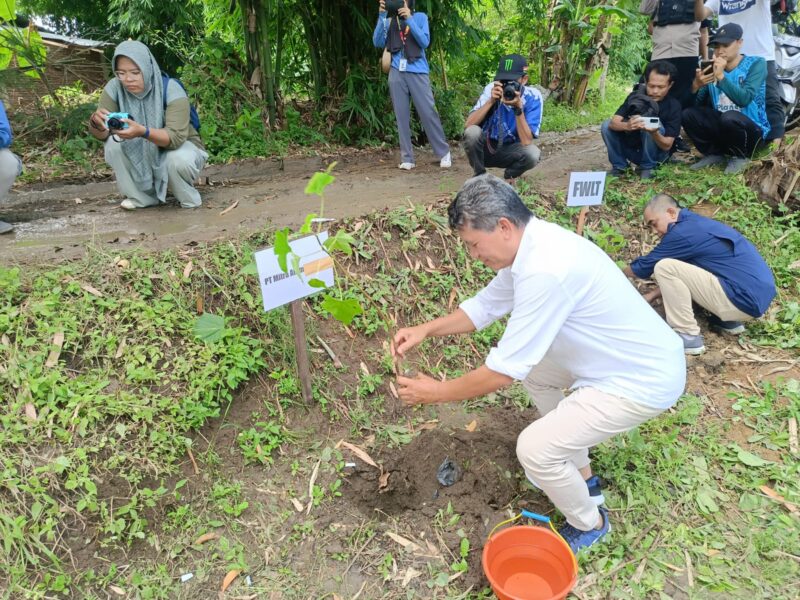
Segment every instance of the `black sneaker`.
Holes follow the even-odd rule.
[[[0,220],[0,234],[4,234],[13,231],[14,227],[12,224]]]
[[[607,174],[614,177],[621,177],[625,175],[625,170],[619,169],[615,167],[608,171],[607,170]]]
[[[672,148],[672,152],[687,153],[691,151],[690,147],[684,139],[680,136],[675,138]]]

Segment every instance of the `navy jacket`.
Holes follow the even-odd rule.
[[[639,258],[631,263],[632,272],[639,278],[651,277],[657,261],[667,258],[677,259],[708,271],[718,278],[724,291],[733,304],[742,311],[754,317],[759,317],[765,312],[776,293],[773,274],[752,243],[736,230],[722,223],[702,216],[685,209],[681,209],[676,222],[671,224],[658,246],[645,256]]]

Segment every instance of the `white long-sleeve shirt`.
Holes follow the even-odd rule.
[[[478,330],[510,313],[505,333],[486,359],[486,367],[521,381],[545,355],[574,375],[573,389],[591,387],[656,408],[667,408],[675,403],[685,387],[686,367],[682,341],[640,295],[610,258],[596,245],[554,224],[532,218],[526,227],[513,265],[501,270],[483,290],[460,305]]]

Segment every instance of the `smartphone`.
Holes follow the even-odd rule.
[[[712,66],[713,68],[714,61],[712,60],[701,60],[700,63],[700,68],[702,72],[708,71]]]
[[[650,130],[655,130],[661,128],[661,123],[660,118],[656,117],[639,117],[644,121],[645,125],[645,129]]]

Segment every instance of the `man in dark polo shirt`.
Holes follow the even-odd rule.
[[[650,62],[645,71],[645,84],[629,96],[613,117],[602,124],[601,131],[612,167],[610,174],[614,176],[622,176],[628,167],[628,162],[639,166],[641,179],[650,179],[653,175],[653,170],[668,159],[675,138],[679,135],[681,126],[681,104],[668,94],[674,83],[677,71],[672,63],[662,60]],[[650,120],[654,118],[658,119],[654,125]]]
[[[653,275],[660,287],[644,297],[650,301],[662,296],[668,324],[683,338],[685,354],[701,354],[705,350],[704,341],[692,309],[693,301],[711,313],[710,322],[712,328],[727,334],[737,335],[745,331],[742,322],[757,318],[764,314],[776,293],[773,274],[753,244],[734,228],[679,207],[673,197],[666,194],[658,194],[649,201],[644,210],[644,218],[647,225],[661,237],[661,242],[648,254],[633,261],[624,271],[628,277],[648,278]]]

